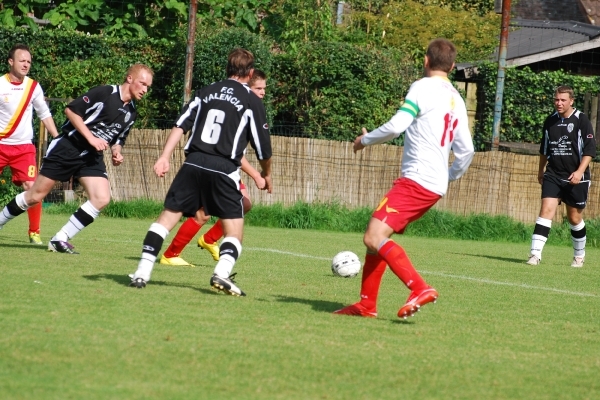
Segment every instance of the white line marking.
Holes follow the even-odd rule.
[[[262,251],[289,255],[299,257],[316,259],[321,260],[325,260],[329,261],[333,258],[323,257],[313,256],[309,255],[284,251],[274,249],[260,248],[247,247],[243,247],[243,250],[258,251]]]
[[[525,289],[546,291],[555,293],[585,297],[592,297],[596,298],[600,296],[595,294],[569,291],[553,288],[542,287],[525,284],[505,282],[459,275],[455,275],[437,272],[427,271],[417,271],[423,274],[432,275],[450,278],[466,280],[489,284],[516,287],[520,287]],[[332,257],[326,257],[314,256],[305,254],[289,252],[275,249],[250,247],[243,247],[244,250],[251,251],[258,251],[269,252],[288,255],[298,257],[329,261]],[[131,239],[118,240],[104,239],[93,239],[98,241],[107,242],[123,243],[124,242],[132,242]]]
[[[594,294],[577,292],[552,288],[542,287],[525,284],[507,282],[495,281],[487,279],[477,278],[467,276],[457,275],[428,271],[417,271],[423,274],[432,275],[450,278],[474,281],[482,283],[515,287],[519,287],[527,289],[547,291],[556,293],[579,296],[586,297],[600,297],[600,296]],[[244,250],[257,251],[263,251],[294,256],[322,260],[331,260],[331,258],[314,256],[304,254],[288,252],[274,249],[262,248],[245,247]]]
[[[452,278],[474,281],[482,283],[486,283],[490,284],[517,287],[528,289],[548,291],[557,293],[587,297],[600,297],[600,296],[594,294],[588,293],[574,292],[566,290],[528,285],[529,284],[523,284],[506,282],[496,281],[459,275],[455,275],[443,273],[427,271],[419,271],[420,273],[430,275]]]

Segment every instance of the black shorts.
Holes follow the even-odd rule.
[[[243,198],[240,188],[240,177],[239,168],[230,160],[221,157],[195,152],[188,155],[184,163],[176,175],[166,196],[164,204],[164,208],[178,212],[182,212],[185,217],[192,217],[202,206],[206,214],[225,219],[232,219],[243,218]]]
[[[98,152],[90,146],[80,144],[74,139],[63,136],[52,141],[49,146],[40,169],[39,174],[51,179],[62,182],[67,181],[72,177],[78,178],[83,177],[101,177],[108,178],[102,152]]]
[[[542,198],[557,198],[569,206],[579,209],[584,209],[586,205],[588,196],[589,189],[591,182],[589,181],[581,182],[576,185],[572,185],[567,181],[545,173],[542,185]]]

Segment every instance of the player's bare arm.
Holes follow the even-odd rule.
[[[268,194],[272,192],[272,188],[271,167],[271,158],[263,160],[259,160],[262,170],[261,175],[265,180],[265,186],[264,190],[267,190]]]
[[[582,178],[592,159],[592,157],[590,156],[583,156],[579,168],[569,176],[568,180],[570,181],[570,184],[575,185],[579,184]]]
[[[114,166],[118,166],[122,164],[124,159],[123,155],[122,154],[122,146],[117,144],[116,144],[111,147],[112,157],[112,163]]]
[[[258,189],[262,190],[266,190],[266,184],[265,180],[262,176],[247,160],[244,155],[241,160],[241,169],[248,175],[253,179]]]
[[[173,127],[165,144],[165,146],[161,155],[156,162],[154,166],[154,170],[158,177],[164,177],[170,168],[170,159],[173,152],[182,137],[184,133],[183,129],[178,127]]]
[[[544,172],[547,161],[547,157],[545,155],[541,155],[540,158],[539,162],[539,166],[537,178],[540,185],[543,183],[544,176]]]
[[[49,117],[42,120],[41,121],[44,125],[53,138],[56,138],[59,134],[54,121],[52,117]]]
[[[365,148],[365,146],[366,145],[362,144],[362,138],[368,133],[367,129],[363,127],[362,130],[362,135],[358,136],[355,140],[353,144],[353,148],[354,152],[355,153]]]
[[[65,112],[67,117],[80,134],[85,138],[92,147],[98,151],[102,151],[108,148],[109,144],[105,140],[95,137],[92,133],[88,128],[81,117],[70,109],[66,107]]]

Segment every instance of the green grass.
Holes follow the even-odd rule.
[[[360,278],[347,279],[332,277],[329,260],[341,249],[363,254],[361,233],[250,227],[246,229],[243,253],[235,269],[240,287],[249,295],[241,299],[213,293],[207,284],[215,264],[207,253],[190,244],[182,256],[199,266],[195,268],[157,266],[146,290],[127,288],[127,274],[135,271],[143,238],[152,220],[100,218],[72,241],[81,255],[52,254],[26,243],[27,218],[23,215],[0,230],[0,247],[4,252],[0,265],[0,399],[416,399],[592,399],[600,397],[600,290],[599,249],[588,249],[586,266],[580,270],[569,267],[573,251],[565,246],[546,246],[541,266],[525,266],[529,244],[406,237],[396,237],[426,280],[440,292],[439,300],[405,322],[395,316],[409,292],[388,270],[382,283],[377,320],[331,315],[332,311],[358,300]],[[42,236],[45,240],[65,223],[67,215],[44,215]]]
[[[251,212],[246,214],[246,226],[282,228],[324,230],[329,231],[363,233],[373,211],[369,208],[350,209],[335,203],[307,203],[299,202],[287,208],[279,204],[267,205],[255,205]],[[434,238],[497,241],[520,243],[530,242],[536,216],[532,216],[532,224],[526,224],[513,220],[506,216],[493,216],[485,214],[475,214],[467,216],[459,216],[446,212],[432,209],[421,218],[408,226],[404,235]],[[112,202],[102,211],[102,215],[117,218],[154,218],[162,211],[162,203],[151,200],[140,199],[126,202]],[[561,224],[554,224],[547,243],[572,247],[570,227],[566,220]],[[588,248],[600,248],[600,220],[586,220]],[[71,214],[78,208],[78,203],[59,203],[50,205],[44,209],[47,214]]]

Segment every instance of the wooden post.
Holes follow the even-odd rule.
[[[596,120],[595,131],[597,142],[597,148],[598,146],[598,133],[600,130],[600,107],[598,107],[596,114]],[[596,95],[597,100],[598,99],[600,99],[600,93]],[[600,101],[599,102],[600,104]]]
[[[591,107],[590,112],[588,115],[589,118],[591,123],[594,128],[597,126],[598,118],[598,95],[596,95],[591,98]]]
[[[468,124],[472,137],[474,134],[475,118],[476,114],[477,104],[477,84],[473,82],[469,82],[466,86],[466,106],[468,118]]]
[[[38,145],[36,157],[37,165],[38,172],[41,166],[43,155],[44,155],[47,144],[47,133],[46,128],[44,124],[40,122],[40,125],[38,141]]]
[[[583,110],[584,114],[588,115],[588,116],[590,115],[589,110],[590,112],[591,94],[592,93],[586,92],[584,98],[584,106]]]

